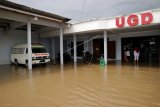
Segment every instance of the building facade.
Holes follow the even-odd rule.
[[[81,59],[84,52],[88,52],[92,54],[97,59],[103,56],[106,63],[106,65],[108,60],[117,60],[124,61],[124,51],[128,48],[131,52],[131,63],[133,60],[133,49],[137,46],[140,50],[140,61],[145,63],[148,62],[160,63],[160,9],[151,10],[132,14],[128,15],[120,16],[109,18],[103,18],[86,21],[72,24],[67,22],[71,19],[60,16],[54,14],[48,13],[38,10],[21,5],[10,2],[4,0],[0,2],[0,38],[0,64],[10,64],[10,55],[11,47],[17,44],[24,43],[28,43],[28,47],[31,48],[31,42],[39,42],[46,46],[48,51],[49,51],[52,59],[55,60],[59,56],[60,60],[60,64],[64,63],[63,59],[65,53],[71,55],[75,62],[77,62],[77,59]],[[29,69],[32,69],[31,56],[32,53],[30,49],[29,65]]]
[[[94,57],[99,58],[102,54],[104,57],[106,62],[111,59],[112,60],[120,60],[124,61],[124,52],[127,47],[131,52],[131,62],[133,62],[133,49],[137,46],[140,50],[140,62],[145,62],[143,63],[152,62],[159,63],[160,61],[160,30],[159,31],[160,25],[160,9],[154,9],[156,10],[143,11],[145,12],[134,13],[130,15],[121,16],[110,18],[104,18],[86,21],[73,24],[64,28],[64,40],[66,45],[64,50],[70,50],[73,46],[72,47],[73,42],[77,40],[77,44],[81,43],[85,43],[81,47],[77,47],[77,53],[78,59],[80,57],[80,53],[83,53],[83,51],[89,51],[92,55],[93,53]],[[57,32],[53,31],[51,32],[42,34],[41,37],[50,37],[54,38],[55,35],[56,37],[56,33]],[[71,55],[74,56],[73,51],[68,53]],[[76,40],[74,40],[74,39],[76,35]]]

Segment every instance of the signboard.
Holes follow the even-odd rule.
[[[151,23],[152,23],[153,19],[153,16],[151,12],[144,12],[146,13],[141,13],[139,18],[138,15],[134,14],[133,14],[127,17],[124,16],[116,18],[116,26],[119,28],[123,28],[126,24],[126,23],[131,27],[139,25],[147,25]]]

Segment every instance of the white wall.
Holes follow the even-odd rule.
[[[27,43],[27,32],[25,31],[15,30],[11,30],[13,31],[0,31],[0,65],[5,64],[10,64],[10,56],[11,50],[13,46],[18,44]],[[34,33],[32,33],[32,42],[37,42],[38,40],[38,36]]]
[[[52,55],[51,51],[52,49],[52,38],[42,38],[44,39],[40,39],[39,41],[44,47],[45,45],[45,47],[47,51],[48,52]]]
[[[45,47],[49,53],[50,55],[50,57],[52,60],[56,60],[54,59],[56,58],[58,53],[60,52],[60,48],[59,50],[60,46],[59,41],[59,37],[54,37],[50,38],[42,38],[40,39],[40,43],[45,46]]]
[[[122,47],[121,38],[119,37],[117,37],[116,42],[116,60],[121,60],[122,58],[121,45]]]
[[[58,57],[58,53],[60,53],[60,37],[53,37],[51,38],[41,38],[41,42],[47,49],[50,53],[50,55],[52,59],[52,60],[56,60],[54,59]],[[68,47],[67,42],[67,40],[63,40],[63,43],[64,47],[63,45],[64,51],[64,52],[67,51],[67,45]]]

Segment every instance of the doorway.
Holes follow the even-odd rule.
[[[115,41],[109,41],[108,44],[108,58],[111,59],[115,59],[115,50],[116,52],[115,47]]]
[[[83,41],[79,41],[76,43],[77,49],[77,57],[82,57],[82,54],[84,50],[84,46]],[[73,42],[71,42],[71,53],[72,57],[74,53],[73,46]]]
[[[100,39],[94,39],[93,42],[93,53],[95,58],[99,58],[104,55],[104,39],[102,38]],[[108,42],[107,46],[107,50],[108,54],[106,55],[108,55],[108,59],[115,59],[115,41],[109,41],[107,38],[107,44]]]
[[[94,58],[100,58],[102,54],[103,56],[104,53],[104,43],[103,39],[94,39],[93,42],[93,52]]]
[[[130,49],[131,55],[131,61],[132,63],[134,59],[133,52],[134,48],[137,47],[140,49],[140,54],[139,61],[145,63],[156,63],[154,62],[158,63],[159,61],[159,37],[157,36],[151,36],[147,37],[136,37],[126,38],[122,38],[122,57],[124,62],[124,52],[126,48],[126,47]]]

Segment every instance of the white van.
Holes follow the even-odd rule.
[[[11,62],[17,65],[20,64],[26,64],[24,65],[28,66],[28,48],[27,44],[20,44],[22,45],[18,45],[12,48],[11,58]],[[46,51],[45,47],[39,44],[32,44],[32,64],[39,64],[51,62],[50,61],[49,53]]]

